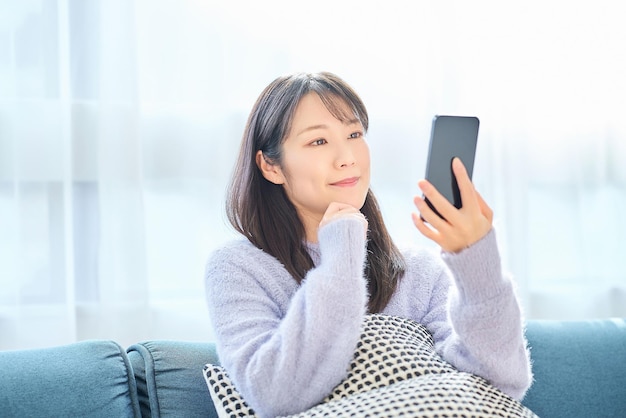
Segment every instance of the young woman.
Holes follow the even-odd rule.
[[[450,204],[424,179],[418,186],[446,220],[439,218],[420,197],[413,198],[420,215],[413,213],[413,222],[419,231],[442,247],[441,258],[425,250],[398,251],[386,229],[376,200],[370,188],[370,154],[365,137],[368,127],[368,114],[359,96],[342,80],[332,73],[296,74],[277,78],[261,93],[249,117],[228,193],[227,210],[229,221],[244,236],[216,251],[207,262],[206,283],[208,304],[220,360],[245,400],[261,416],[287,415],[303,411],[319,403],[344,378],[360,336],[362,322],[366,313],[383,313],[412,319],[426,326],[433,335],[438,353],[458,369],[481,376],[509,395],[520,400],[531,383],[530,363],[525,344],[521,316],[511,280],[503,275],[492,222],[492,212],[476,191],[459,159],[453,165],[464,204],[460,210]]]

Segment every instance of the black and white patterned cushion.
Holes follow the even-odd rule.
[[[381,314],[373,314],[366,317],[363,326],[363,330],[346,377],[319,405],[288,418],[331,417],[387,417],[402,416],[435,418],[452,417],[501,417],[520,418],[537,417],[534,413],[478,376],[458,371],[436,353],[432,336],[424,326],[408,319]],[[205,365],[204,375],[219,417],[255,417],[254,412],[241,397],[221,366]]]
[[[431,334],[423,325],[404,318],[381,314],[373,314],[367,316],[363,324],[363,329],[346,377],[340,384],[335,387],[329,396],[325,398],[324,402],[381,387],[422,375],[455,372],[454,368],[440,357],[434,349],[434,341]]]
[[[517,401],[502,393],[483,379],[474,375],[462,372],[424,375],[368,391],[358,393],[329,402],[320,404],[304,412],[283,418],[351,417],[374,417],[387,418],[400,416],[422,418],[488,418],[498,417],[517,418],[537,418],[534,413]]]
[[[209,389],[211,397],[219,418],[252,417],[256,416],[252,408],[250,408],[237,390],[226,372],[221,366],[209,364],[206,364],[203,369],[205,381]]]

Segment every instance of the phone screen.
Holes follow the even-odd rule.
[[[455,157],[459,157],[463,163],[471,180],[472,176],[479,128],[479,118],[471,116],[444,116],[438,115],[433,118],[426,170],[426,179],[451,203],[458,208],[462,207],[461,197],[456,179],[452,171],[452,161]],[[443,218],[433,205],[426,199],[427,203],[439,216]]]

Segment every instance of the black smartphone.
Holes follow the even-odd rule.
[[[479,118],[472,116],[459,116],[437,115],[433,118],[426,170],[426,179],[435,186],[438,191],[451,203],[457,208],[462,208],[462,203],[457,181],[452,171],[452,162],[455,157],[459,157],[463,163],[471,180],[473,171],[478,136]],[[427,204],[442,218],[443,217],[430,202],[426,199]]]

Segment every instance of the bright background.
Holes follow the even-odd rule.
[[[316,1],[0,0],[0,349],[40,347],[93,338],[113,339],[124,345],[151,338],[208,341],[212,335],[204,302],[203,267],[210,252],[232,236],[223,212],[224,190],[248,113],[261,90],[278,75],[294,71],[332,70],[350,83],[364,99],[371,116],[369,138],[373,159],[372,187],[381,202],[390,230],[398,242],[430,246],[411,225],[410,214],[417,180],[423,176],[431,122],[434,114],[477,115],[481,122],[474,182],[495,211],[498,236],[505,267],[515,276],[527,318],[578,319],[626,316],[626,122],[626,42],[625,7],[620,2],[542,1]]]

